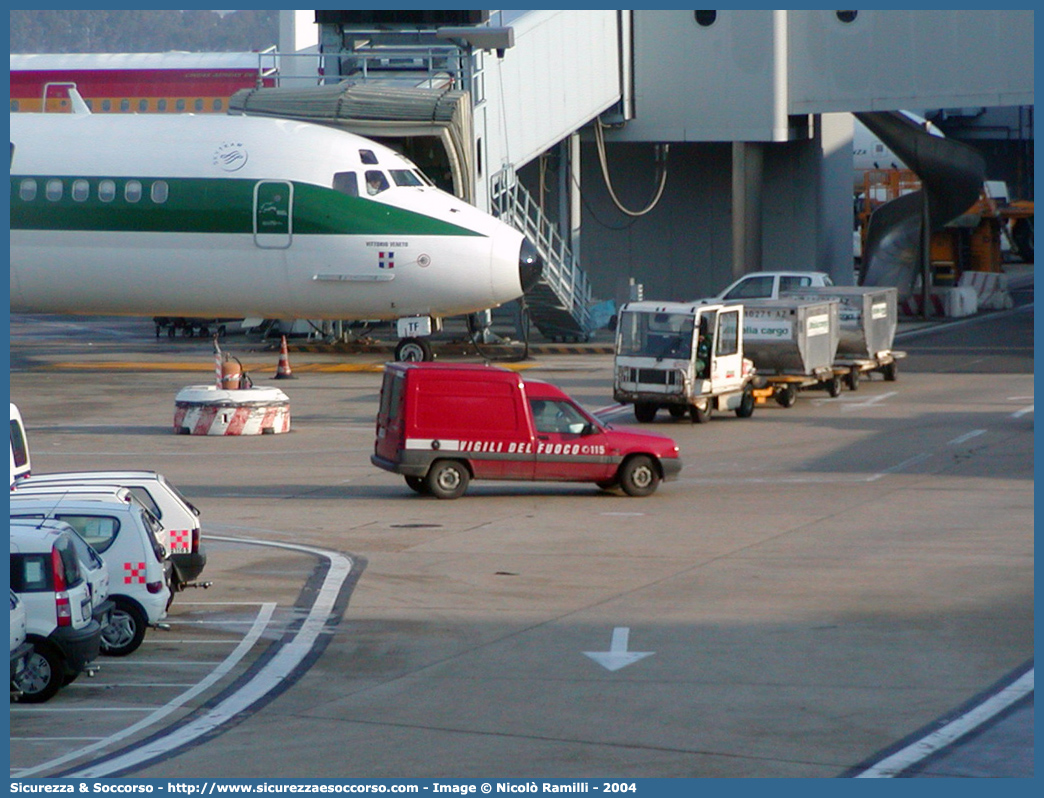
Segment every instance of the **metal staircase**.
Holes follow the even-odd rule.
[[[586,276],[562,236],[510,170],[505,170],[492,177],[490,202],[493,213],[525,234],[535,245],[544,261],[544,268],[540,281],[525,296],[530,319],[543,336],[553,341],[588,341],[592,333],[591,300],[591,288]]]

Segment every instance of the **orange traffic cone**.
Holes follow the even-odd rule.
[[[286,335],[282,336],[280,357],[278,363],[277,370],[274,379],[294,379],[289,362]]]

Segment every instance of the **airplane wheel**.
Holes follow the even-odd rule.
[[[433,360],[432,350],[428,341],[422,338],[405,338],[400,341],[395,350],[395,360],[402,362],[412,362],[429,361]]]

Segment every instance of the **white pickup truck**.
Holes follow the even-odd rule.
[[[769,272],[751,272],[731,284],[720,293],[706,301],[742,301],[748,299],[779,299],[784,292],[816,287],[830,287],[835,285],[827,273],[815,271],[783,271]]]

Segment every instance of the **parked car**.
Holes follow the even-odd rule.
[[[668,437],[634,429],[616,429],[594,418],[554,385],[536,380],[522,380],[517,373],[503,368],[473,364],[455,366],[421,362],[387,364],[380,398],[373,465],[402,475],[412,490],[446,500],[462,496],[471,479],[593,482],[603,489],[619,488],[632,497],[652,495],[661,481],[676,479],[681,467],[677,444]]]
[[[159,540],[164,546],[172,566],[171,588],[175,593],[198,580],[206,564],[206,555],[202,540],[199,510],[168,480],[160,473],[143,470],[121,471],[84,471],[35,474],[18,486],[22,490],[47,485],[113,485],[125,487],[162,523],[163,533]]]
[[[65,488],[56,493],[44,488],[11,493],[10,513],[12,518],[43,518],[64,521],[98,552],[106,563],[112,580],[110,596],[114,604],[110,622],[103,631],[101,647],[104,653],[117,656],[129,655],[140,646],[148,626],[157,626],[165,616],[172,595],[167,583],[168,577],[164,562],[165,551],[156,536],[160,529],[159,521],[125,488],[98,485],[94,490]]]
[[[741,301],[747,299],[778,299],[783,292],[813,287],[826,287],[833,286],[833,281],[827,273],[815,271],[766,271],[748,273],[728,286],[712,299],[716,301]]]
[[[10,597],[10,624],[9,628],[10,640],[10,675],[12,686],[12,694],[17,697],[19,691],[14,686],[15,681],[19,678],[27,666],[29,656],[32,652],[32,645],[26,640],[27,628],[27,618],[25,606],[14,591],[9,589]]]
[[[103,629],[109,624],[114,604],[109,598],[110,586],[110,579],[108,566],[100,555],[69,525],[63,521],[54,520],[11,518],[11,526],[20,525],[53,529],[59,531],[67,531],[73,534],[72,539],[82,570],[87,581],[92,601],[92,616]]]
[[[33,646],[25,669],[12,682],[20,701],[34,703],[47,701],[64,685],[76,678],[97,658],[101,642],[101,626],[92,618],[92,604],[87,581],[80,567],[71,532],[27,525],[13,524],[10,531],[10,574],[11,588],[26,607],[26,639]]]

